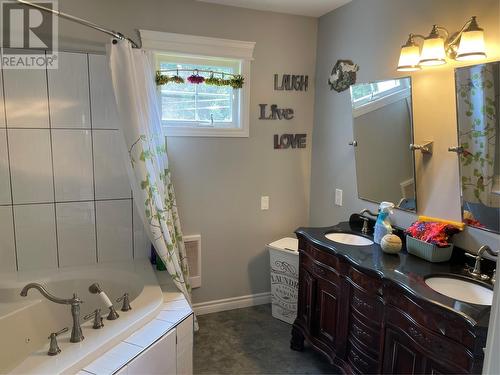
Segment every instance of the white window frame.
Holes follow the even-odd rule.
[[[373,100],[360,103],[352,109],[353,115],[354,118],[358,117],[381,108],[391,104],[410,97],[411,95],[411,86],[405,83],[400,86],[383,92],[385,95],[380,95],[375,96]]]
[[[152,62],[156,71],[156,54],[163,54],[193,57],[239,60],[240,64],[240,74],[244,76],[245,82],[243,86],[239,91],[239,128],[234,128],[188,126],[164,127],[167,136],[225,137],[249,137],[250,102],[251,62],[253,58],[254,42],[249,42],[190,35],[144,30],[140,30],[142,47],[147,50],[153,55]]]

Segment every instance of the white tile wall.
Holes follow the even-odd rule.
[[[75,202],[71,203],[56,203],[57,232],[60,267],[79,265],[97,264],[96,242],[94,202]]]
[[[0,73],[0,271],[69,266],[144,257],[149,253],[150,245],[139,218],[132,208],[131,190],[118,145],[118,123],[111,83],[104,56],[79,53],[61,53],[58,71],[27,70],[23,71],[7,70]],[[5,110],[1,94],[5,90]]]
[[[137,211],[136,204],[137,204],[134,199],[133,210],[133,219],[134,241],[134,259],[143,259],[149,257],[150,253],[151,245],[141,219]],[[139,203],[142,205],[142,202]]]
[[[131,190],[127,174],[121,152],[119,141],[120,133],[116,130],[93,130],[94,142],[94,164],[96,199],[131,198]]]
[[[42,129],[8,129],[10,162],[12,181],[12,191],[14,204],[25,203],[50,202],[54,201],[53,178],[51,155],[51,150],[50,131]]]
[[[58,268],[54,204],[37,204],[35,205],[22,205],[14,206],[14,217],[18,263],[19,270],[35,269],[42,268]]]
[[[91,91],[90,95],[92,108],[92,125],[94,129],[118,129],[118,114],[115,105],[109,105],[109,101],[114,100],[114,94],[112,86],[111,79],[106,56],[102,55],[89,54],[90,87]]]
[[[4,90],[0,89],[0,128],[6,126],[5,119],[4,99],[3,91]],[[3,88],[3,74],[0,74],[0,88]]]
[[[10,181],[9,167],[7,147],[7,134],[5,129],[0,129],[0,205],[6,204],[10,204],[11,200]]]
[[[0,209],[0,272],[12,271],[16,271],[16,257],[14,237],[13,226],[13,215],[11,206],[1,206]]]
[[[122,200],[102,201],[96,201],[97,244],[98,248],[98,258],[99,262],[109,262],[133,258],[132,221],[131,213],[132,207],[132,201],[127,199]]]
[[[44,70],[32,69],[24,70],[8,69],[3,71],[4,81],[5,99],[7,126],[12,128],[16,127],[37,128],[49,128],[49,120],[46,73]]]
[[[55,196],[56,202],[69,201],[74,201],[93,200],[94,196],[93,171],[92,160],[92,139],[90,130],[71,130],[53,129],[52,134],[53,162],[54,166]]]
[[[89,96],[89,88],[87,54],[77,53],[59,52],[59,56],[58,69],[50,69],[47,71],[48,75],[48,80],[50,111],[51,128],[91,128]]]

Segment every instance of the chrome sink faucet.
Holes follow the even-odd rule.
[[[484,245],[479,248],[477,255],[474,255],[466,252],[465,255],[475,259],[475,263],[473,268],[467,270],[469,274],[473,277],[484,281],[490,278],[486,275],[481,273],[481,263],[483,256],[485,252],[492,256],[497,257],[499,253],[498,251],[493,251],[488,245]],[[496,280],[496,271],[493,276],[490,280],[493,284]]]
[[[372,212],[368,209],[364,209],[360,211],[360,219],[363,220],[363,224],[362,231],[361,229],[362,234],[367,234],[368,232],[368,227],[369,219],[363,215],[367,214],[375,218],[377,218],[378,215]]]
[[[71,312],[73,320],[73,325],[71,335],[70,342],[74,343],[82,341],[84,338],[81,327],[80,322],[80,304],[84,302],[79,299],[75,292],[72,298],[66,299],[59,298],[52,295],[47,291],[43,285],[36,283],[28,283],[22,290],[20,294],[22,297],[26,297],[29,290],[32,289],[36,289],[46,298],[52,302],[59,304],[71,305]]]

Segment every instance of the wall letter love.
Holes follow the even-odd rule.
[[[298,148],[306,148],[306,140],[307,134],[282,134],[280,137],[277,133],[274,136],[274,149],[284,149],[291,148],[293,149]]]

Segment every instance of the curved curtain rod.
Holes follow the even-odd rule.
[[[237,74],[222,72],[210,70],[196,69],[197,68],[193,69],[161,69],[157,70],[157,72],[162,73],[167,73],[180,72],[193,72],[194,74],[199,73],[205,73],[216,74],[224,76],[233,76],[235,77],[240,75],[241,74]]]
[[[36,4],[30,2],[25,0],[16,0],[18,2],[31,7],[47,12],[57,15],[57,16],[80,24],[94,29],[102,32],[109,35],[121,40],[126,40],[130,42],[134,48],[140,48],[140,46],[134,41],[122,33],[107,29],[91,22],[65,13]]]

